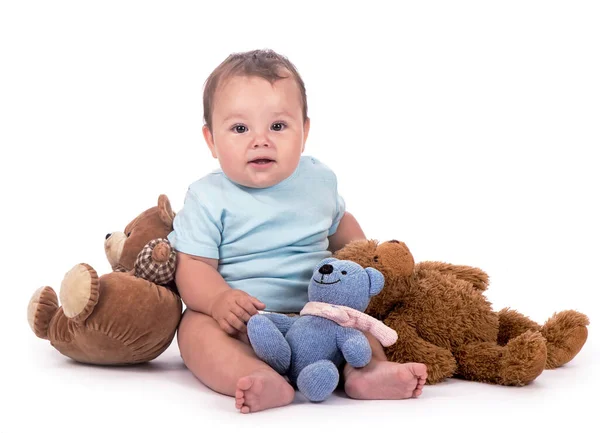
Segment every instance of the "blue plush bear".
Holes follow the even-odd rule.
[[[397,334],[382,323],[364,313],[372,296],[378,294],[384,286],[384,276],[374,268],[364,268],[354,262],[327,258],[319,263],[314,270],[308,292],[309,301],[301,312],[299,317],[290,317],[284,314],[272,313],[253,315],[247,325],[249,339],[258,357],[283,375],[287,375],[291,383],[311,401],[316,402],[326,400],[336,388],[339,382],[339,367],[344,360],[357,369],[369,364],[372,354],[369,343],[362,331],[368,331],[378,338],[385,347],[396,342]]]

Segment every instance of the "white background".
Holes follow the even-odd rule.
[[[337,429],[365,429],[493,431],[517,428],[553,431],[597,423],[598,359],[599,228],[600,60],[600,12],[597,2],[511,1],[394,2],[302,2],[292,6],[285,2],[32,2],[21,0],[0,3],[0,76],[1,222],[4,238],[0,264],[4,278],[0,382],[3,398],[0,432],[41,431],[207,431],[229,427],[253,431]],[[566,308],[587,313],[591,321],[589,341],[576,359],[561,369],[544,372],[530,387],[510,388],[452,380],[427,388],[420,399],[397,402],[358,402],[337,395],[320,406],[298,399],[293,406],[245,417],[235,412],[232,399],[209,392],[183,367],[175,343],[157,361],[135,368],[98,368],[74,364],[32,334],[25,319],[29,295],[42,284],[58,288],[65,272],[78,262],[90,263],[101,273],[110,271],[102,250],[105,233],[123,228],[136,214],[155,204],[158,194],[167,193],[176,211],[181,207],[188,184],[217,166],[202,140],[202,87],[207,75],[231,52],[269,47],[291,58],[306,82],[312,127],[305,151],[334,168],[349,211],[355,214],[369,238],[384,240],[395,238],[406,242],[417,260],[438,260],[481,267],[492,276],[488,296],[496,310],[510,305],[539,322]]]

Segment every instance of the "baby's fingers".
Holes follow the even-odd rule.
[[[227,320],[223,319],[221,319],[217,321],[222,330],[226,332],[227,334],[232,335],[233,335],[237,333],[237,330],[230,325]]]
[[[258,299],[252,296],[250,296],[252,303],[257,309],[262,310],[266,307],[266,305]]]
[[[245,333],[246,331],[246,326],[234,313],[230,313],[227,318],[227,322],[236,330],[240,332]]]
[[[231,310],[243,323],[247,323],[251,316],[252,315],[248,312],[238,304],[236,304]]]
[[[250,296],[249,296],[242,299],[238,299],[237,304],[242,308],[251,316],[258,314],[257,307],[253,301],[253,299],[257,299]],[[262,307],[259,304],[258,308],[263,310],[264,306],[265,305],[261,303]]]

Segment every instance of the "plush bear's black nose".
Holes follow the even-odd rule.
[[[332,273],[334,269],[332,265],[326,264],[319,268],[319,273],[323,274],[324,275],[330,274]]]
[[[112,234],[113,233],[108,233],[105,238],[106,241]]]

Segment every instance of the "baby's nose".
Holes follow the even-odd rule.
[[[332,273],[334,269],[332,265],[326,264],[319,268],[319,273],[326,275]]]

